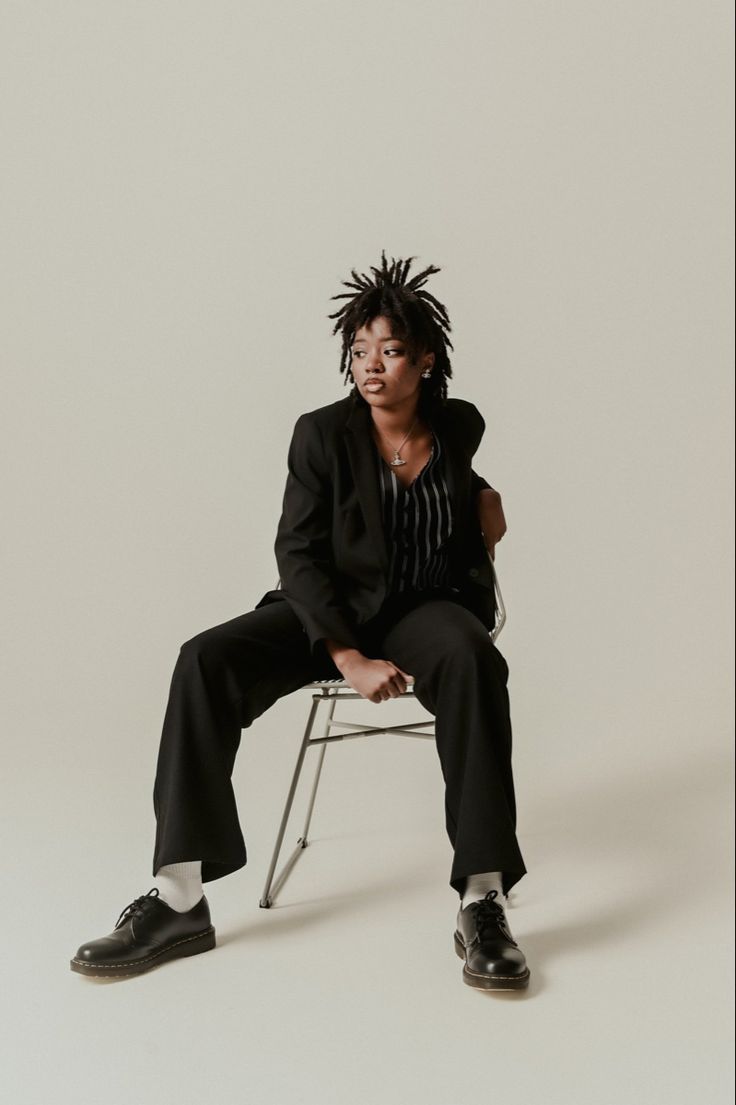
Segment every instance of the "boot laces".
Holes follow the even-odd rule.
[[[157,887],[153,887],[147,894],[139,896],[126,906],[120,915],[115,925],[116,930],[122,922],[136,916],[141,916],[145,911],[146,907],[152,900],[159,896],[159,891]]]
[[[504,937],[511,941],[514,946],[518,946],[508,929],[502,903],[495,901],[499,893],[495,888],[486,893],[483,899],[470,903],[478,935],[481,941],[488,935],[492,934],[494,929],[501,931]]]

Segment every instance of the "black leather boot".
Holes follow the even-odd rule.
[[[89,977],[101,978],[126,977],[143,973],[171,959],[197,954],[215,948],[215,930],[211,923],[209,905],[205,896],[189,911],[178,913],[160,898],[158,888],[154,887],[148,893],[137,898],[124,909],[110,934],[81,945],[70,962],[71,969]]]
[[[463,981],[474,988],[501,990],[523,989],[528,985],[530,972],[523,953],[511,935],[502,904],[495,900],[499,892],[493,888],[480,900],[471,902],[458,913],[457,929],[454,935],[455,949],[459,957],[464,958]]]

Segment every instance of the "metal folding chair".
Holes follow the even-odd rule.
[[[361,724],[335,718],[334,713],[337,700],[362,699],[344,678],[318,680],[304,684],[301,690],[313,690],[312,701],[303,738],[301,742],[264,889],[259,904],[263,909],[271,907],[297,860],[309,843],[308,833],[314,807],[317,789],[328,744],[376,734],[393,734],[434,740],[434,718],[405,725],[377,726],[367,727]],[[293,852],[284,863],[279,875],[274,879],[275,870],[308,748],[320,746],[311,792],[303,828]],[[496,622],[489,636],[495,642],[507,618],[494,561],[489,554],[497,606]],[[321,735],[312,736],[319,708],[322,703],[328,704]],[[414,697],[413,684],[409,683],[400,698]],[[332,732],[337,728],[347,732]],[[282,585],[279,578],[277,589]]]

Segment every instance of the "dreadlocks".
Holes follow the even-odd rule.
[[[326,317],[336,320],[332,333],[342,330],[342,345],[340,373],[344,375],[344,383],[353,382],[352,395],[363,403],[350,368],[351,346],[358,330],[379,315],[389,318],[396,329],[396,335],[406,342],[412,363],[424,352],[434,352],[435,358],[431,377],[421,380],[420,405],[425,408],[436,403],[445,404],[447,396],[447,379],[452,378],[452,370],[447,349],[454,349],[448,336],[451,326],[445,306],[423,288],[428,276],[441,270],[437,266],[431,265],[407,281],[407,276],[413,257],[402,260],[391,259],[391,266],[387,265],[385,250],[381,250],[381,269],[370,266],[375,279],[351,269],[352,281],[342,281],[342,285],[355,290],[329,297],[348,300],[339,310]]]

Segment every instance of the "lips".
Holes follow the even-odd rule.
[[[384,385],[382,381],[374,380],[368,380],[364,385],[365,388],[369,390],[377,390],[381,389]]]

